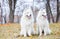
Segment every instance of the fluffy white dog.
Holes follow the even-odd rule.
[[[34,33],[34,27],[33,29],[34,24],[34,20],[33,13],[31,9],[32,8],[28,8],[24,10],[23,13],[23,17],[22,15],[20,23],[21,25],[21,30],[20,35],[24,35],[24,37],[28,36],[26,35],[31,36],[32,33]]]
[[[49,23],[47,19],[46,9],[42,10],[39,10],[36,20],[37,28],[37,35],[38,33],[41,37],[42,33],[42,31],[44,31],[44,35],[50,34],[51,32],[50,28],[49,27]]]

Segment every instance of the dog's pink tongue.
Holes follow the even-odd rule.
[[[27,16],[28,19],[32,18],[30,17],[32,16]]]
[[[47,16],[43,16],[46,18],[47,18]]]
[[[41,15],[45,18],[47,18],[47,16],[45,15]]]
[[[32,16],[28,16],[28,19],[32,18],[30,17]]]

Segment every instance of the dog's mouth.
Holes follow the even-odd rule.
[[[28,16],[28,15],[25,16],[29,19],[31,19],[31,15]]]
[[[45,18],[47,18],[47,16],[45,15],[41,15]]]

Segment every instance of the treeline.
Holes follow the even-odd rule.
[[[27,0],[1,0],[0,3],[0,24],[11,23],[15,23],[13,22],[19,23],[20,19],[22,15],[23,10],[28,7],[30,7],[28,6],[32,7],[32,11],[34,12],[34,17],[36,18],[37,11],[38,12],[41,8],[41,10],[46,9],[47,14],[49,22],[52,23],[59,22],[60,20],[60,0],[29,0],[31,1]]]

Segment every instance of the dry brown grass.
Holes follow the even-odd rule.
[[[13,24],[8,24],[0,25],[0,39],[60,39],[60,23],[58,23],[50,24],[50,29],[51,27],[52,33],[50,35],[44,36],[40,36],[42,37],[35,35],[36,36],[26,37],[20,36],[16,37],[14,36],[19,35],[20,29],[20,25],[16,23],[11,23]]]

